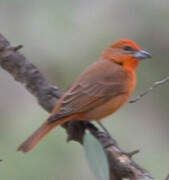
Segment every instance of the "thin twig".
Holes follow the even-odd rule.
[[[134,103],[138,101],[144,96],[148,94],[150,92],[157,87],[159,87],[159,86],[167,83],[168,81],[169,83],[169,76],[159,81],[154,82],[153,85],[146,90],[140,94],[134,99],[130,100],[129,103]]]

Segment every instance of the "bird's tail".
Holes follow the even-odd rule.
[[[46,135],[47,135],[49,131],[50,131],[55,127],[59,125],[61,125],[70,120],[72,120],[75,118],[72,116],[68,116],[70,117],[63,118],[51,123],[49,122],[48,121],[48,120],[43,123],[40,128],[39,128],[25,141],[19,146],[18,151],[22,151],[22,152],[26,153],[33,149],[36,144]]]

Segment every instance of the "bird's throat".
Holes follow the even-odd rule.
[[[122,66],[126,69],[129,70],[133,70],[131,71],[135,70],[138,65],[139,61],[136,59],[128,59],[130,60],[126,60],[123,64]]]

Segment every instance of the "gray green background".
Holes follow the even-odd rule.
[[[135,1],[129,0],[34,0],[0,0],[0,32],[8,38],[13,45],[23,44],[24,48],[21,51],[31,62],[37,66],[52,83],[57,85],[60,89],[65,89],[69,86],[82,70],[95,61],[100,55],[104,48],[114,41],[123,38],[133,39],[143,48],[152,53],[153,57],[151,60],[143,61],[137,70],[137,86],[135,91],[131,97],[134,97],[149,86],[155,81],[163,78],[168,75],[169,71],[169,1],[149,0]],[[0,165],[0,179],[7,180],[84,180],[93,180],[94,178],[88,167],[83,148],[77,143],[73,142],[66,144],[66,132],[59,127],[52,131],[31,153],[24,155],[16,151],[19,144],[24,140],[49,116],[37,103],[35,98],[27,92],[23,86],[18,83],[6,72],[0,69],[0,159],[3,159]],[[169,83],[158,88],[135,104],[127,104],[116,113],[104,120],[104,124],[125,150],[129,151],[140,149],[142,152],[135,156],[135,160],[148,170],[158,179],[163,179],[169,173]]]

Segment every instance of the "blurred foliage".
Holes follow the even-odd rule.
[[[89,166],[91,170],[94,174],[95,175],[97,180],[109,180],[110,178],[109,168],[107,156],[104,151],[100,143],[90,132],[86,132],[85,136],[84,137],[84,148],[85,152],[88,162]]]
[[[136,1],[126,0],[91,0],[28,0],[0,0],[0,22],[1,32],[11,41],[13,45],[22,44],[25,46],[22,52],[28,58],[39,68],[52,83],[56,84],[62,89],[67,88],[84,68],[95,61],[106,46],[107,47],[112,42],[122,38],[129,38],[134,40],[143,48],[150,51],[153,55],[153,59],[142,62],[137,70],[137,86],[133,97],[150,85],[154,81],[159,80],[168,75],[169,63],[169,10],[169,1],[149,0]],[[23,155],[16,151],[17,146],[27,137],[47,118],[48,114],[41,109],[37,104],[36,100],[18,83],[13,80],[6,72],[0,69],[0,80],[1,84],[0,91],[0,112],[1,116],[0,137],[0,159],[5,160],[1,162],[0,171],[0,178],[4,180],[16,180],[20,179],[27,180],[63,180],[67,179],[72,180],[86,180],[93,180],[94,178],[87,165],[83,149],[79,144],[73,142],[66,144],[66,134],[61,128],[57,128],[52,132],[38,145],[36,149],[27,155]],[[137,161],[152,172],[157,179],[163,179],[168,174],[169,160],[169,143],[168,139],[169,133],[169,85],[165,85],[157,89],[137,103],[133,105],[128,103],[118,112],[104,120],[105,125],[126,151],[131,151],[136,149],[140,149],[141,153],[135,156]]]

